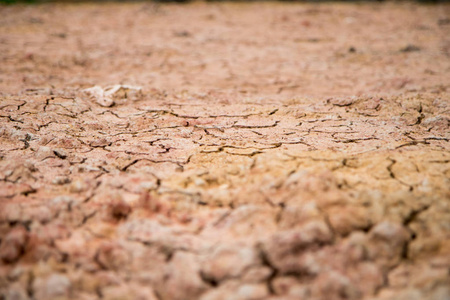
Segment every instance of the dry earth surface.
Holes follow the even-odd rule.
[[[304,4],[270,3],[193,3],[185,5],[163,5],[151,3],[0,5],[0,299],[157,299],[162,300],[333,299],[450,299],[450,5],[384,4]],[[113,84],[141,86],[141,91],[125,86],[102,89]]]

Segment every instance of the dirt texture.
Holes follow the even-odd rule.
[[[0,299],[40,299],[265,300],[403,299],[449,300],[450,292],[450,5],[387,4],[304,4],[270,3],[194,3],[183,5],[166,5],[150,3],[58,4],[0,6]]]

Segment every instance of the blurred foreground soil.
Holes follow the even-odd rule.
[[[194,3],[182,5],[146,3],[0,5],[0,299],[51,299],[256,300],[413,299],[444,300],[450,297],[450,5],[386,4],[304,4],[270,3]]]

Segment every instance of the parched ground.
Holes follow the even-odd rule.
[[[163,5],[148,3],[0,5],[0,299],[89,299],[222,300],[367,299],[450,300],[450,5],[386,4],[303,4],[269,3],[194,3],[183,5]]]

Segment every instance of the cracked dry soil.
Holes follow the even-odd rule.
[[[0,36],[0,299],[139,299],[179,300],[260,299],[273,300],[314,299],[424,299],[433,300],[450,299],[450,114],[450,5],[386,4],[364,4],[196,3],[184,5],[130,4],[87,4],[1,5]],[[115,93],[112,106],[101,106],[82,90],[98,85],[103,87],[114,84],[141,85],[142,92]]]

